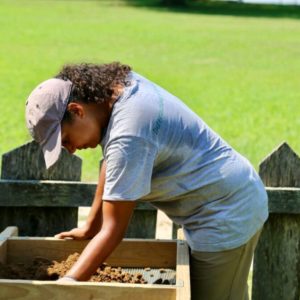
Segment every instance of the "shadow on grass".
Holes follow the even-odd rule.
[[[168,11],[180,13],[189,13],[193,14],[214,15],[236,16],[249,17],[255,17],[278,18],[287,18],[300,19],[300,6],[292,5],[282,5],[260,4],[249,4],[236,2],[218,1],[205,1],[201,2],[199,1],[193,2],[187,1],[187,4],[184,6],[178,6],[162,5],[159,0],[126,0],[125,2],[129,5],[140,7],[146,7],[150,9],[154,9],[160,11]]]

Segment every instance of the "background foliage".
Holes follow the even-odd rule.
[[[31,90],[40,82],[54,75],[64,63],[77,62],[109,62],[117,60],[131,65],[133,69],[164,87],[184,101],[227,141],[248,158],[257,167],[260,160],[281,142],[285,140],[300,154],[299,130],[300,92],[300,37],[299,9],[295,7],[262,6],[215,2],[198,3],[185,7],[162,6],[156,1],[81,1],[1,0],[0,35],[1,39],[0,56],[0,93],[1,105],[0,134],[1,138],[0,151],[1,155],[29,140],[24,118],[24,103]],[[83,180],[96,180],[101,153],[100,149],[77,152],[84,159]]]

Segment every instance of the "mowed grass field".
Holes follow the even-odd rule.
[[[113,1],[56,1],[0,0],[0,95],[1,107],[0,130],[0,155],[30,140],[25,124],[24,113],[24,106],[27,96],[38,83],[55,75],[63,64],[68,63],[91,62],[98,63],[118,61],[131,65],[133,69],[164,87],[184,101],[216,131],[235,148],[247,157],[257,169],[260,161],[282,141],[287,141],[296,152],[300,153],[300,27],[299,10],[280,14],[280,8],[276,8],[276,14],[260,11],[254,7],[248,12],[243,8],[240,14],[238,5],[232,11],[232,4],[220,10],[212,7],[201,10],[172,10],[155,7],[132,6],[125,3]],[[81,151],[77,153],[83,160],[83,180],[96,181],[101,153],[100,149]]]

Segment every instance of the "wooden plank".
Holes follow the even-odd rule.
[[[271,196],[271,209],[274,211],[276,207],[276,213],[271,214],[264,227],[255,252],[254,261],[252,296],[252,300],[262,300],[299,299],[300,283],[300,254],[299,250],[300,240],[300,215],[293,212],[299,211],[296,204],[299,198],[294,194],[293,198],[282,196],[277,190],[273,199]],[[283,187],[300,188],[300,158],[285,142],[261,163],[259,173],[265,185],[272,187]],[[288,194],[286,188],[284,194]],[[274,200],[278,195],[278,200]],[[276,203],[274,206],[272,202]]]
[[[53,236],[59,232],[69,230],[73,228],[77,227],[78,217],[78,209],[73,207],[69,208],[67,207],[63,208],[49,207],[45,208],[41,207],[27,207],[0,207],[1,214],[0,225],[0,229],[10,225],[18,226],[20,236]]]
[[[8,225],[14,225],[20,227],[20,235],[25,236],[52,236],[59,232],[77,227],[78,213],[78,206],[91,206],[96,188],[96,183],[85,183],[73,181],[50,181],[28,180],[0,180],[0,208],[1,206],[0,230]],[[138,201],[131,221],[126,232],[126,237],[143,238],[155,238],[156,220],[157,211],[152,205],[146,202]],[[56,210],[57,207],[62,209]],[[13,219],[11,215],[13,212]]]
[[[286,142],[284,142],[276,148],[273,152],[262,161],[259,167],[259,173],[265,185],[269,187],[300,187],[300,158],[291,148]]]
[[[300,290],[297,288],[300,281],[300,262],[299,258],[300,232],[299,228],[300,220],[300,215],[276,214],[271,214],[261,234],[254,256],[252,300],[272,300],[295,299],[299,299],[299,294]]]
[[[155,238],[156,229],[157,213],[156,209],[152,208],[152,206],[150,210],[145,210],[145,206],[143,203],[143,208],[141,211],[140,206],[141,202],[139,203],[138,203],[135,209],[132,217],[126,232],[125,238],[140,238],[151,239]]]
[[[96,188],[96,183],[85,183],[73,181],[64,181],[30,180],[0,180],[0,206],[4,207],[7,206],[11,207],[15,206],[20,207],[25,207],[29,205],[32,207],[67,207],[90,206],[92,202]]]
[[[178,278],[179,285],[149,285],[110,283],[91,283],[87,282],[63,283],[48,281],[6,280],[0,280],[0,299],[20,299],[24,300],[57,299],[96,299],[111,300],[109,299],[136,300],[140,299],[147,300],[175,300],[179,289],[187,286],[182,276],[186,267],[183,262],[179,269],[181,274]],[[106,262],[114,266],[133,267],[171,268],[175,268],[176,264],[176,255],[179,256],[179,262],[182,262],[183,254],[181,249],[180,254],[176,253],[177,246],[177,242],[172,240],[150,240],[124,239]],[[8,262],[27,262],[36,256],[42,256],[49,259],[59,260],[64,259],[71,253],[83,250],[86,245],[89,241],[61,240],[50,238],[40,238],[12,237],[7,239]],[[188,297],[178,299],[189,299]],[[186,258],[188,253],[186,248]]]
[[[71,181],[23,180],[0,180],[0,207],[10,206],[11,207],[15,206],[20,207],[26,207],[29,205],[32,207],[68,207],[91,206],[96,188],[97,183],[92,183]],[[148,203],[139,201],[137,207],[141,210],[148,210],[157,211],[154,207]]]
[[[38,181],[34,180],[30,181],[0,180],[0,206],[4,206],[14,207],[12,206],[23,207],[33,206],[40,207],[67,207],[90,206],[92,201],[96,186],[96,183],[69,182],[63,181]],[[269,198],[269,211],[272,213],[289,213],[296,214],[300,213],[300,188],[276,188],[268,187],[267,190]],[[145,234],[140,229],[147,228],[143,226],[136,226],[130,231],[127,237],[135,237],[154,238]],[[153,211],[157,210],[147,202],[138,202],[136,209]],[[154,213],[152,213],[148,226],[153,227],[156,219]],[[38,212],[32,212],[27,215],[35,215],[40,216]],[[3,219],[9,217],[5,213]],[[33,217],[26,217],[27,221]],[[20,212],[25,214],[24,209]],[[142,219],[146,218],[143,214]],[[58,232],[55,229],[54,233]],[[33,235],[39,235],[37,233]],[[50,233],[45,235],[51,235]]]
[[[109,258],[107,262],[112,265],[117,266],[120,262],[122,267],[124,265],[131,266],[139,267],[164,268],[176,268],[176,242],[171,240],[137,240],[133,239],[131,240],[127,240],[123,245],[123,241],[112,254]]]
[[[107,260],[107,262],[113,266],[130,267],[141,267],[174,268],[176,265],[176,241],[168,240],[150,240],[124,239]],[[7,261],[9,262],[20,263],[31,260],[37,256],[42,256],[51,260],[61,260],[66,259],[69,254],[82,251],[89,241],[61,240],[53,238],[33,238],[20,237],[16,238],[8,238]]]
[[[11,207],[15,206],[20,207],[32,206],[41,207],[67,207],[90,206],[96,189],[96,183],[79,182],[71,181],[49,181],[27,180],[0,180],[0,206],[4,207],[7,206]],[[269,195],[270,212],[278,212],[281,208],[283,213],[300,213],[300,188],[277,187],[267,187],[268,197]],[[136,209],[155,211],[156,209],[148,203],[139,201]]]
[[[77,227],[78,211],[78,206],[91,206],[96,188],[96,183],[85,183],[73,181],[50,181],[28,180],[0,180],[0,204],[1,210],[0,229],[10,225],[17,225],[20,229],[20,235],[35,236],[52,236],[62,230],[62,226],[66,230]],[[125,236],[129,238],[155,238],[157,211],[152,205],[146,202],[138,201],[133,215]],[[57,210],[56,207],[63,208],[75,208],[68,211],[68,217],[64,218],[66,214],[65,210]],[[14,217],[11,217],[12,210]],[[58,218],[62,221],[57,222]]]
[[[6,153],[2,157],[2,162],[1,179],[12,179],[25,180],[29,179],[50,180],[67,180],[80,181],[82,160],[77,155],[71,155],[63,148],[59,159],[57,163],[47,170],[45,166],[44,159],[41,147],[34,141],[31,141],[21,146]]]
[[[0,231],[7,226],[16,225],[20,227],[20,235],[34,236],[39,235],[47,236],[76,227],[78,218],[78,207],[69,207],[63,208],[54,206],[51,210],[41,204],[39,208],[33,208],[30,204],[30,195],[26,194],[26,190],[18,189],[13,192],[15,199],[20,197],[24,201],[24,205],[14,205],[14,200],[8,197],[10,193],[6,195],[4,191],[0,191],[0,195],[5,198],[6,205],[0,205]],[[81,174],[81,159],[68,153],[64,148],[62,151],[59,160],[52,167],[47,170],[45,166],[43,155],[41,148],[36,142],[31,142],[22,146],[7,153],[2,156],[2,162],[1,179],[12,180],[41,180],[45,179],[58,180],[80,180]],[[27,199],[22,198],[23,195],[27,196]],[[54,189],[52,197],[56,194]],[[51,202],[51,197],[46,201]]]
[[[267,187],[266,189],[268,194],[269,200],[269,212],[272,213],[279,213],[296,214],[300,214],[300,188],[277,188]]]
[[[184,240],[184,236],[181,228],[180,230],[178,230],[177,250],[176,273],[176,283],[177,289],[176,300],[190,300],[191,298],[190,274],[189,254],[189,250],[187,242]]]
[[[19,235],[18,234],[18,228],[16,227],[7,227],[4,231],[0,233],[0,262],[2,263],[6,263],[7,259],[7,239],[10,237]]]
[[[0,241],[0,263],[6,263],[7,261],[7,240],[2,240],[4,241]]]
[[[9,226],[11,227],[8,227],[3,231],[0,233],[0,241],[3,240],[5,240],[10,237],[17,236],[18,236],[18,228],[14,226]]]
[[[32,180],[28,181],[10,180],[0,180],[0,206],[19,207],[68,207],[91,206],[93,197],[96,187],[95,183],[72,182],[62,181],[42,181]],[[267,190],[269,198],[269,211],[272,213],[300,213],[300,188],[276,188],[268,187]],[[143,233],[135,232],[137,227],[139,231],[145,226],[135,226],[129,233],[127,237],[136,237],[153,238],[153,236],[143,235]],[[138,202],[136,209],[153,211],[157,210],[147,202]],[[148,226],[153,227],[156,219],[154,213],[152,213]],[[4,214],[3,220],[8,217],[8,214]],[[30,215],[39,215],[39,213],[34,212]],[[142,219],[146,218],[143,214]],[[26,218],[28,221],[31,217]],[[50,233],[45,235],[51,235]]]
[[[0,280],[0,299],[31,300],[39,300],[62,299],[66,300],[83,299],[106,300],[154,300],[174,300],[176,297],[176,289],[174,286],[158,285],[152,285],[148,284],[144,285],[119,283],[87,283],[89,282],[62,283],[47,281],[36,281],[14,280]]]

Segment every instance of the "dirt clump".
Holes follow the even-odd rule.
[[[60,262],[56,261],[52,261],[42,257],[35,257],[31,263],[3,264],[0,263],[0,279],[14,279],[37,280],[56,280],[64,276],[71,268],[78,259],[80,255],[79,253],[70,254],[67,259]],[[121,267],[113,267],[103,263],[90,278],[89,282],[109,282],[132,283],[147,283],[147,282],[140,273],[134,274],[134,275],[124,271]]]

